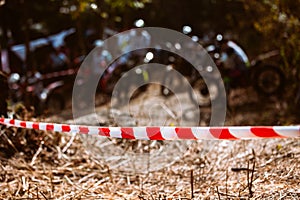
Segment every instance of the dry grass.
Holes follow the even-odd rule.
[[[0,188],[0,199],[7,199],[191,199],[192,195],[196,199],[252,199],[300,199],[299,181],[300,177],[300,141],[296,139],[233,141],[223,141],[214,143],[207,153],[204,143],[196,142],[183,154],[183,158],[172,165],[159,171],[138,173],[116,170],[111,170],[109,165],[103,161],[94,159],[85,149],[77,135],[72,143],[67,143],[73,138],[66,134],[59,134],[60,139],[59,143],[49,145],[48,139],[55,133],[47,132],[42,137],[34,148],[26,152],[18,150],[12,157],[7,158],[1,157]],[[6,128],[1,134],[7,134]]]
[[[154,161],[153,157],[149,156],[147,162],[160,165],[161,169],[153,171],[144,170],[126,170],[121,168],[113,168],[110,162],[94,157],[95,152],[90,152],[91,148],[84,146],[80,137],[62,133],[36,131],[1,127],[0,140],[0,199],[137,199],[141,200],[198,199],[300,199],[300,139],[292,139],[249,140],[237,141],[192,141],[189,148],[178,152],[182,157],[166,167],[162,168],[162,161]],[[135,142],[114,141],[118,145],[136,150],[134,147],[141,145],[141,141]],[[15,116],[24,119],[32,119],[32,115],[25,112]],[[165,144],[158,144],[163,153],[172,153],[169,149],[164,147]],[[110,149],[111,153],[115,151],[114,147]],[[148,146],[144,142],[143,147]]]

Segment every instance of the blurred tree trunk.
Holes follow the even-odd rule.
[[[4,40],[0,41],[0,69],[3,70],[2,61],[2,55],[1,53],[2,49],[7,49],[8,45],[8,38],[7,33],[8,31],[7,26],[7,22],[6,18],[7,16],[6,12],[7,14],[7,8],[6,10],[7,4],[2,5],[4,6],[0,6],[0,18],[2,19],[1,24],[1,26],[0,24],[2,31],[3,39]]]
[[[31,66],[32,62],[31,63],[30,48],[30,39],[29,26],[28,9],[27,5],[26,0],[21,0],[21,5],[23,8],[23,14],[24,16],[23,21],[24,19],[23,23],[25,26],[24,36],[25,42],[25,59],[23,69],[24,67],[25,75],[25,96],[24,103],[26,107],[26,108],[30,108],[31,104],[31,99],[30,101],[27,91],[26,93],[26,89],[28,82],[28,70],[32,70],[30,66]]]
[[[75,20],[77,32],[78,38],[78,43],[81,55],[85,55],[86,53],[86,49],[84,37],[83,32],[82,19],[81,14],[84,12],[85,8],[84,6],[86,2],[84,1],[75,0],[77,1],[73,2],[77,9],[71,15],[74,20]]]
[[[102,39],[105,26],[105,21],[107,20],[105,20],[101,17],[101,13],[104,12],[105,12],[104,5],[105,7],[105,3],[104,0],[97,0],[97,3],[99,11],[97,14],[97,16],[99,19],[99,37]]]
[[[2,57],[1,50],[2,52],[1,43],[0,46],[0,70],[2,71],[3,70],[2,61]]]
[[[76,26],[78,37],[79,46],[81,51],[80,53],[83,55],[86,55],[86,48],[84,38],[83,32],[82,23],[80,19],[80,17],[79,17],[77,18],[76,19]]]

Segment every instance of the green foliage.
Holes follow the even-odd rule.
[[[299,61],[300,63],[300,22],[299,15],[300,11],[299,0],[294,1],[290,0],[286,0],[282,1],[278,0],[256,0],[248,1],[244,0],[244,5],[247,12],[253,16],[250,22],[253,24],[254,28],[264,36],[265,45],[271,47],[269,46],[277,47],[280,51],[283,62],[283,66],[288,74],[292,77],[299,74],[300,70]]]
[[[140,8],[144,8],[147,3],[151,3],[153,1],[151,0],[120,0],[105,0],[105,3],[109,5],[114,9],[118,9],[122,10],[126,9],[126,7],[139,9]]]

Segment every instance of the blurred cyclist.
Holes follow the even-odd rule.
[[[220,51],[220,56],[219,63],[216,64],[222,64],[223,69],[228,77],[232,80],[230,80],[231,84],[229,85],[243,84],[242,82],[244,79],[248,69],[249,64],[249,60],[246,54],[240,46],[239,46],[234,42],[233,41],[224,39],[222,35],[218,34],[216,40],[217,38],[217,45]],[[225,82],[228,80],[224,80]]]

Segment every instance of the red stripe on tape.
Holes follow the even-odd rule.
[[[276,133],[272,127],[253,127],[250,129],[253,134],[259,137],[270,138],[285,138],[285,137],[280,135]]]
[[[32,126],[33,129],[39,130],[39,123],[33,123]]]
[[[227,139],[232,140],[239,139],[235,137],[230,133],[228,128],[213,127],[209,129],[211,134],[216,138],[221,139]]]
[[[20,126],[26,128],[27,126],[26,127],[26,122],[25,121],[21,121],[20,124]]]
[[[127,139],[135,139],[134,132],[133,133],[133,128],[126,127],[128,128],[121,128],[121,137]]]
[[[46,130],[50,131],[54,130],[54,125],[50,124],[47,124],[46,126]]]
[[[65,132],[70,132],[71,129],[69,125],[62,125],[62,131]]]
[[[194,135],[192,131],[191,132],[191,128],[175,128],[175,130],[177,134],[178,138],[183,139],[197,139]]]
[[[99,131],[99,135],[104,136],[110,137],[110,132],[109,128],[100,128],[98,129]]]
[[[82,126],[79,127],[79,132],[81,133],[88,134],[89,132],[89,131],[88,127]]]
[[[15,124],[15,120],[13,119],[12,119],[8,122],[13,125]]]
[[[160,131],[160,127],[147,127],[146,130],[148,137],[150,140],[165,140],[162,136],[162,135]]]

